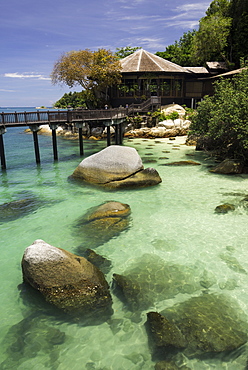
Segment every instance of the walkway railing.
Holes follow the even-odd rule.
[[[3,113],[5,112],[0,113],[0,126],[10,126],[8,127],[21,126],[35,124],[41,125],[44,124],[55,123],[59,124],[89,121],[100,121],[118,119],[126,117],[128,113],[127,109],[123,108],[117,109],[91,110],[76,110],[58,111],[60,110],[47,111],[23,112]]]

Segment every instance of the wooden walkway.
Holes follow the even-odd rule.
[[[71,110],[61,111],[57,110],[49,111],[22,112],[4,113],[0,113],[0,126],[8,127],[27,126],[37,125],[52,124],[56,124],[60,125],[80,122],[97,121],[101,122],[113,120],[126,118],[127,114],[128,114],[127,109],[121,108],[123,109],[117,108],[119,109],[92,110]]]
[[[44,111],[24,112],[0,113],[0,153],[1,167],[4,171],[6,168],[6,163],[3,136],[8,128],[13,127],[21,127],[28,126],[33,133],[33,137],[36,163],[40,164],[40,157],[38,139],[38,135],[37,134],[41,125],[49,125],[52,131],[53,149],[54,160],[58,160],[56,129],[60,126],[68,127],[73,126],[77,128],[79,133],[79,139],[80,155],[84,154],[83,145],[83,128],[86,124],[90,126],[90,128],[94,126],[104,126],[107,130],[107,145],[111,145],[110,125],[115,127],[115,144],[119,145],[122,144],[123,130],[123,125],[126,121],[127,116],[146,112],[159,108],[161,101],[159,97],[152,97],[141,104],[133,104],[129,107],[124,108],[122,107],[113,109],[95,110],[78,109],[70,110],[61,110]]]
[[[1,167],[4,171],[7,168],[5,154],[3,136],[9,127],[23,127],[28,126],[33,134],[34,147],[36,163],[40,164],[40,154],[38,140],[38,132],[41,125],[48,125],[52,131],[53,151],[54,161],[58,160],[56,129],[60,126],[69,127],[67,126],[77,127],[79,135],[79,141],[80,155],[84,155],[83,142],[83,128],[86,124],[90,126],[103,126],[107,128],[107,145],[111,145],[111,141],[110,126],[115,126],[115,144],[120,145],[122,142],[122,135],[123,137],[122,127],[126,120],[128,113],[127,109],[122,108],[122,109],[87,110],[73,110],[61,111],[57,110],[51,111],[44,111],[26,112],[0,113],[0,153]]]

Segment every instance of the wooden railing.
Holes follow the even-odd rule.
[[[156,106],[160,107],[161,105],[161,97],[154,96],[152,97],[151,97],[147,100],[142,103],[138,104],[134,104],[134,103],[129,106],[129,113],[133,112],[132,111],[136,113],[137,112],[148,112],[151,107]]]
[[[60,111],[56,110],[52,111],[44,111],[26,112],[0,113],[0,125],[8,127],[36,124],[40,125],[43,124],[55,123],[59,124],[66,123],[70,123],[88,121],[100,121],[125,118],[128,113],[127,109],[123,108],[116,109],[92,110],[74,110]]]

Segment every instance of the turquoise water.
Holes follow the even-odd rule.
[[[242,175],[233,177],[212,174],[208,171],[214,160],[201,153],[195,153],[194,148],[185,145],[185,137],[178,138],[174,141],[167,139],[140,139],[124,140],[124,145],[136,148],[144,162],[144,166],[157,168],[163,182],[158,186],[142,189],[110,192],[76,184],[67,180],[80,161],[78,142],[58,138],[59,161],[53,164],[52,141],[50,136],[39,136],[41,164],[38,168],[35,163],[32,135],[26,134],[20,128],[8,129],[4,137],[7,166],[7,172],[0,172],[0,204],[23,198],[32,198],[38,201],[38,206],[31,212],[19,218],[0,223],[1,247],[0,269],[1,293],[0,335],[2,343],[0,347],[0,369],[95,369],[102,370],[153,369],[155,364],[145,327],[146,313],[150,311],[160,311],[192,296],[199,296],[207,286],[198,282],[205,280],[211,281],[209,292],[224,294],[237,302],[246,314],[248,303],[248,278],[247,221],[248,211],[241,200],[248,194],[248,176]],[[153,264],[169,263],[179,266],[187,277],[188,290],[179,288],[184,282],[175,282],[179,287],[177,293],[165,299],[163,295],[158,293],[152,305],[137,316],[130,312],[122,301],[113,294],[113,316],[108,322],[88,326],[48,314],[47,306],[40,300],[26,300],[18,287],[22,282],[21,261],[24,250],[37,239],[42,239],[52,245],[75,253],[81,243],[80,236],[75,231],[75,221],[90,208],[110,199],[128,204],[131,208],[131,224],[129,229],[94,250],[112,262],[112,268],[105,277],[111,286],[113,273],[121,274],[133,268],[146,269],[153,268]],[[226,357],[198,359],[177,355],[178,365],[186,364],[190,369],[245,369],[247,354],[245,346],[243,353],[236,352]],[[85,141],[85,157],[104,148],[107,142]],[[221,215],[214,212],[216,205],[232,202],[236,207],[234,212]],[[201,166],[163,166],[170,161],[189,160],[199,161]],[[49,341],[53,330],[58,330],[59,340]],[[161,280],[160,269],[154,274]]]

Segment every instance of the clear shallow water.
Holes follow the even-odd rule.
[[[161,259],[166,263],[183,266],[191,282],[199,282],[204,275],[214,283],[208,291],[226,295],[237,302],[246,314],[248,303],[248,294],[247,290],[248,276],[243,270],[248,272],[247,229],[248,210],[243,207],[242,200],[248,192],[248,179],[246,175],[231,177],[208,173],[208,168],[213,162],[202,153],[195,153],[194,157],[188,156],[194,153],[194,148],[183,145],[186,138],[146,140],[139,139],[125,140],[123,144],[136,148],[144,161],[156,158],[156,162],[144,163],[145,167],[153,167],[157,169],[163,181],[160,185],[144,189],[109,192],[76,184],[67,180],[80,161],[78,142],[58,138],[59,162],[53,163],[51,137],[39,136],[41,165],[36,168],[32,137],[18,128],[9,130],[4,136],[7,166],[8,170],[0,173],[0,204],[32,195],[41,202],[37,209],[21,218],[0,223],[0,235],[1,255],[0,264],[1,292],[0,336],[3,343],[0,347],[0,369],[96,369],[100,370],[153,369],[155,364],[152,357],[144,324],[147,311],[160,311],[192,296],[198,296],[206,288],[199,286],[193,292],[183,290],[173,298],[165,299],[158,295],[154,305],[143,311],[138,320],[113,293],[113,305],[114,313],[111,320],[100,325],[88,326],[43,314],[47,308],[40,303],[27,302],[22,299],[18,285],[22,283],[21,261],[24,250],[37,239],[43,239],[48,243],[75,253],[81,242],[80,237],[75,231],[75,221],[90,208],[110,199],[129,204],[132,212],[131,227],[127,230],[94,250],[112,261],[112,268],[106,277],[111,286],[113,273],[121,274],[132,267],[146,255],[152,260]],[[225,359],[218,358],[200,359],[181,357],[178,361],[192,369],[244,369],[247,357],[247,349],[239,356],[234,354]],[[26,344],[13,349],[13,337],[8,334],[11,327],[16,338],[27,324],[32,324],[25,338]],[[226,202],[236,204],[235,212],[223,215],[214,214],[215,206]],[[84,142],[85,157],[105,147],[107,142]],[[201,166],[165,166],[161,165],[172,161],[189,159],[201,162]],[[65,338],[51,343],[47,338],[51,335],[51,327],[65,334]],[[233,257],[239,264],[233,264]],[[6,351],[12,343],[12,350]]]

